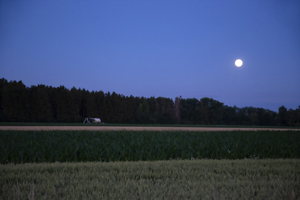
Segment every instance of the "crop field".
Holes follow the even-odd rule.
[[[296,131],[234,131],[212,132],[172,131],[161,132],[159,131],[0,131],[0,152],[3,152],[0,157],[0,163],[4,164],[11,163],[54,162],[86,162],[103,161],[107,162],[114,161],[148,161],[163,160],[186,159],[228,159],[261,158],[300,158],[300,132]]]
[[[147,161],[141,162],[100,162],[78,163],[55,163],[4,165],[0,165],[0,171],[1,175],[0,184],[1,189],[0,194],[0,200],[9,199],[231,199],[300,199],[300,164],[299,159],[281,159],[271,160],[267,159],[259,160],[252,159],[240,160],[209,160],[203,159],[201,160],[160,161],[152,162]]]
[[[1,188],[0,199],[125,199],[300,199],[300,131],[296,130],[270,131],[271,130],[233,131],[190,131],[182,130],[154,131],[146,130],[136,131],[120,130],[116,131],[58,130],[38,131],[22,130],[0,130],[0,184]]]

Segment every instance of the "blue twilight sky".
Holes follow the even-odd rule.
[[[56,0],[0,0],[0,78],[21,81],[28,86],[42,84],[56,87],[63,85],[68,88],[84,88],[91,91],[115,92],[126,96],[163,97],[174,98],[180,95],[184,98],[198,98],[208,97],[222,102],[226,105],[242,107],[247,106],[261,107],[276,111],[282,105],[295,110],[300,104],[300,0],[294,0],[108,0],[88,0]],[[234,62],[239,58],[245,63],[239,68],[235,67]]]

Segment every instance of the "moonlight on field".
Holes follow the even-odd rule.
[[[236,67],[241,67],[243,65],[243,61],[241,59],[237,59],[235,62]]]

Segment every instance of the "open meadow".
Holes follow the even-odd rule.
[[[300,131],[296,129],[277,129],[257,128],[253,129],[228,127],[223,128],[209,127],[138,127],[118,126],[114,127],[102,126],[54,126],[0,126],[0,168],[1,184],[0,199],[130,199],[300,199]]]

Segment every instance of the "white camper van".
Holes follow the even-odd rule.
[[[101,123],[101,122],[100,118],[85,118],[84,122],[82,123]]]

